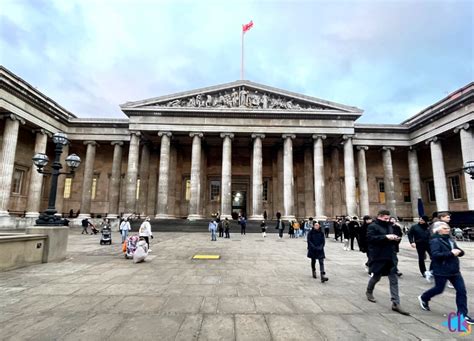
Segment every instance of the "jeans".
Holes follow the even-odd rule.
[[[246,225],[241,225],[241,235],[245,235],[246,233]]]
[[[425,261],[426,253],[428,253],[431,259],[431,254],[429,244],[425,243],[416,243],[416,249],[418,254],[418,258],[419,270],[423,276],[426,270]],[[431,264],[430,266],[430,271],[431,269]]]
[[[216,236],[216,232],[215,230],[211,230],[211,241],[215,241],[217,240]]]
[[[124,243],[128,235],[128,230],[121,230],[122,242],[123,243]]]
[[[398,278],[396,274],[390,274],[389,276],[388,274],[390,288],[391,298],[392,303],[400,304],[400,300],[398,288]],[[367,292],[372,293],[374,289],[377,282],[379,282],[382,276],[380,275],[376,275],[374,274],[370,279],[367,288]]]
[[[279,238],[282,238],[283,236],[283,229],[279,229],[278,232],[279,230]]]
[[[421,299],[426,302],[430,302],[431,298],[442,293],[445,289],[446,283],[449,280],[454,287],[456,291],[456,298],[457,312],[465,316],[468,314],[467,301],[467,295],[464,281],[462,276],[459,272],[459,274],[452,276],[447,277],[434,275],[435,282],[435,286],[425,292],[421,295]]]
[[[328,238],[329,236],[330,229],[329,228],[325,228],[324,231],[325,231],[324,234],[325,232],[325,237]]]
[[[325,274],[324,262],[324,258],[319,258],[318,260],[319,262],[320,272],[323,274]],[[316,271],[316,258],[311,258],[311,267],[313,271]]]
[[[354,239],[358,240],[357,241],[358,246],[359,244],[359,239],[357,235],[353,235],[355,236],[350,236],[351,248],[351,250],[354,250]]]

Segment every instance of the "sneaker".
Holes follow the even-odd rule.
[[[454,287],[449,281],[447,284],[448,289],[449,288],[454,289]]]
[[[432,271],[425,271],[424,276],[426,280],[428,283],[432,283],[432,280],[433,276],[431,272]]]
[[[410,316],[410,313],[406,311],[401,308],[400,304],[394,303],[392,305],[392,310],[406,316]]]
[[[397,272],[397,276],[400,277],[404,274],[400,272]]]
[[[422,300],[422,296],[420,296],[422,295],[418,296],[418,300],[421,308],[426,311],[430,311],[430,308],[428,302]]]
[[[473,319],[467,315],[466,316],[465,314],[464,319],[467,324],[473,325],[474,323],[474,319]]]
[[[375,303],[376,303],[376,300],[374,296],[372,295],[374,294],[367,291],[366,292],[366,296],[368,300],[369,301]]]

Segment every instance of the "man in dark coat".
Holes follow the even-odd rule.
[[[373,295],[373,291],[377,282],[384,276],[388,276],[389,280],[392,305],[392,310],[404,315],[409,315],[409,313],[403,310],[400,305],[400,300],[398,288],[398,277],[396,273],[396,268],[397,256],[395,252],[395,246],[401,238],[394,234],[390,222],[390,212],[386,210],[382,210],[378,212],[377,218],[368,228],[367,238],[369,257],[369,270],[372,275],[368,283],[366,294],[368,300],[375,303],[376,301]]]
[[[464,253],[450,237],[450,228],[447,223],[441,221],[433,223],[433,237],[430,242],[432,257],[433,272],[435,279],[435,286],[428,290],[418,297],[420,305],[423,310],[430,310],[429,302],[433,297],[442,293],[448,280],[451,282],[456,292],[456,303],[458,316],[464,316],[464,321],[470,324],[474,324],[474,319],[468,316],[467,294],[464,281],[460,271],[460,266],[459,257],[463,257]]]
[[[325,275],[324,261],[325,255],[324,249],[325,243],[325,236],[322,231],[319,223],[316,221],[308,234],[307,238],[307,242],[308,248],[307,257],[311,259],[311,265],[313,278],[317,278],[315,263],[318,258],[320,268],[321,280],[322,284],[323,283],[329,280]]]
[[[418,259],[419,269],[423,277],[430,276],[426,273],[425,258],[427,252],[431,259],[431,253],[429,244],[430,242],[430,231],[428,223],[430,218],[426,215],[419,218],[419,222],[411,227],[408,233],[408,237],[411,247],[416,248],[418,255]]]
[[[353,220],[348,223],[350,241],[351,245],[351,250],[354,250],[354,239],[356,239],[360,250],[359,237],[359,230],[360,226],[358,220],[359,219],[355,216],[351,219]]]
[[[285,227],[285,225],[282,219],[280,217],[277,222],[277,224],[275,228],[278,229],[279,235],[280,240],[283,236],[283,232]]]
[[[371,217],[367,215],[363,217],[363,222],[360,228],[359,235],[359,243],[360,251],[367,254],[367,258],[368,257],[367,242],[367,236],[368,226],[373,222],[372,217]],[[369,260],[369,258],[365,264],[366,268],[367,273],[368,272]]]

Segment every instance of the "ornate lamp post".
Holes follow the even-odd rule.
[[[467,161],[464,165],[463,169],[465,173],[469,174],[472,180],[473,179],[474,181],[474,161]]]
[[[67,157],[65,161],[70,170],[69,172],[59,172],[63,168],[60,162],[60,157],[63,150],[63,146],[69,143],[66,133],[58,132],[53,135],[53,141],[55,144],[55,158],[53,163],[51,166],[52,170],[50,172],[44,171],[44,167],[48,164],[49,160],[48,155],[41,153],[35,154],[32,159],[39,173],[52,175],[51,180],[51,184],[49,196],[48,207],[40,216],[36,221],[36,225],[45,226],[61,226],[65,225],[65,220],[55,215],[57,212],[55,206],[57,191],[58,176],[61,174],[71,174],[73,175],[77,167],[79,167],[81,161],[80,157],[75,154],[72,154]]]

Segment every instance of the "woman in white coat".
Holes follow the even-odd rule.
[[[150,238],[153,239],[152,231],[151,229],[150,218],[147,216],[141,225],[139,229],[139,237],[143,237],[147,244],[148,248],[148,252],[149,252],[153,251],[150,249]]]

